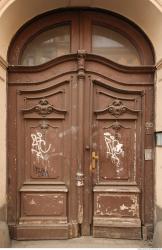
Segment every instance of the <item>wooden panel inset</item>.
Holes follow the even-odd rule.
[[[22,196],[22,214],[25,216],[65,216],[66,214],[66,196],[65,194],[55,193],[30,193],[23,193]]]
[[[94,201],[94,215],[97,216],[119,217],[130,217],[134,218],[135,217],[139,217],[139,199],[137,195],[135,194],[119,194],[121,193],[109,194],[102,193],[98,194],[95,194]]]
[[[45,179],[52,178],[58,180],[62,180],[63,170],[62,172],[64,161],[64,137],[60,135],[62,135],[64,128],[62,121],[49,121],[43,124],[40,121],[40,125],[37,125],[37,122],[31,121],[26,123],[26,145],[28,150],[26,152],[27,171],[30,165],[30,176],[33,179],[47,178]],[[45,124],[46,128],[42,129]],[[29,163],[30,160],[30,164]]]
[[[119,122],[111,121],[103,122],[105,121],[99,123],[99,145],[103,145],[99,149],[99,159],[101,159],[99,166],[100,168],[100,181],[103,181],[115,179],[126,180],[130,179],[132,173],[133,176],[133,171],[136,166],[136,147],[135,142],[136,132],[135,123],[128,121],[121,121]],[[115,130],[115,126],[119,127],[117,131]],[[118,150],[115,152],[115,148]]]

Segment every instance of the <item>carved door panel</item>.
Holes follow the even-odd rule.
[[[10,86],[9,96],[12,100],[16,100],[17,104],[9,107],[10,111],[17,114],[16,118],[17,122],[13,124],[15,134],[10,131],[16,142],[17,147],[12,150],[11,162],[13,162],[13,156],[18,155],[15,162],[15,168],[10,169],[10,179],[11,183],[10,187],[16,189],[17,196],[16,201],[12,194],[13,190],[10,189],[10,203],[9,203],[11,214],[9,214],[10,226],[10,230],[13,238],[20,239],[47,239],[76,237],[78,234],[78,224],[76,218],[76,193],[75,186],[76,162],[75,149],[71,149],[75,147],[75,139],[72,138],[72,133],[75,137],[75,129],[76,115],[72,113],[71,102],[76,103],[76,89],[71,87],[72,82],[66,76],[61,79],[43,82],[43,87],[31,85],[25,88],[21,83],[20,86]]]
[[[141,95],[131,91],[113,88],[109,85],[94,80],[92,82],[93,90],[93,106],[92,110],[93,114],[92,131],[92,162],[91,167],[93,174],[93,187],[94,201],[93,224],[93,235],[96,237],[132,238],[141,238],[140,199],[140,192],[141,178],[140,173],[142,165],[141,159],[142,155],[142,136],[141,124],[142,102]]]
[[[96,237],[140,239],[142,228],[148,221],[152,222],[148,207],[152,205],[151,201],[147,202],[144,196],[148,187],[145,183],[144,169],[146,165],[151,172],[152,162],[150,157],[148,162],[144,162],[144,149],[152,149],[152,130],[147,128],[147,133],[144,133],[144,123],[152,121],[152,108],[146,110],[145,105],[152,103],[152,94],[153,88],[146,84],[152,84],[152,72],[149,76],[147,71],[137,74],[136,71],[120,72],[120,67],[115,67],[109,62],[100,57],[88,55],[82,50],[76,54],[72,54],[70,58],[65,56],[59,59],[56,65],[49,64],[38,67],[39,75],[36,68],[32,72],[27,68],[10,69],[9,82],[9,128],[8,132],[9,142],[9,191],[8,216],[9,226],[12,238],[19,239],[56,239],[77,237],[81,235],[92,235]],[[131,76],[137,86],[128,83]],[[145,175],[149,178],[151,173],[145,171]],[[100,75],[95,71],[100,68]],[[140,81],[147,86],[140,85]]]
[[[86,8],[49,12],[31,21],[28,25],[24,25],[12,40],[8,53],[8,154],[8,223],[12,239],[50,239],[69,238],[93,234],[94,237],[133,238],[141,238],[141,230],[146,238],[153,233],[153,122],[154,118],[153,111],[154,55],[152,45],[137,27],[112,13],[100,12]]]

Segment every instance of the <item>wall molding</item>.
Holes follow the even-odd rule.
[[[7,70],[8,66],[7,60],[6,62],[2,57],[1,55],[0,57],[0,65],[3,69]]]
[[[156,69],[161,69],[162,67],[162,58],[156,63],[155,67],[156,65]]]

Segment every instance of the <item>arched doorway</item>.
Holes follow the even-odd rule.
[[[153,89],[154,69],[153,65],[154,61],[151,45],[145,36],[135,27],[127,21],[110,13],[84,9],[78,10],[60,11],[41,16],[28,24],[18,32],[11,44],[8,56],[10,64],[9,71],[8,110],[8,138],[9,186],[8,221],[12,238],[21,239],[52,239],[77,237],[81,235],[92,235],[96,237],[104,237],[137,239],[147,234],[151,234],[153,222],[153,119]],[[148,192],[150,199],[145,199]]]

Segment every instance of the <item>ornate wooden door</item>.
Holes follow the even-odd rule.
[[[140,198],[141,172],[142,165],[140,160],[142,157],[142,132],[141,128],[142,110],[142,93],[135,91],[128,91],[124,89],[120,89],[115,87],[111,88],[112,87],[105,82],[103,83],[93,80],[93,105],[92,146],[92,163],[91,167],[93,172],[94,211],[93,224],[94,231],[94,236],[99,237],[103,236],[108,237],[114,236],[118,238],[141,238],[141,230],[140,207],[141,209]]]
[[[132,67],[120,65],[103,57],[89,53],[89,47],[90,36],[85,39],[86,35],[90,29],[90,18],[94,17],[92,13],[84,12],[78,14],[84,19],[81,25],[76,13],[69,13],[61,18],[63,24],[70,16],[72,24],[72,47],[73,53],[59,57],[43,64],[32,67],[24,66],[9,66],[8,115],[8,222],[12,239],[64,239],[76,237],[83,235],[91,235],[99,237],[138,239],[150,237],[152,233],[153,217],[152,209],[153,205],[152,193],[153,157],[153,79],[154,67],[150,66]],[[18,63],[17,54],[20,53],[19,44],[23,47],[25,42],[21,37],[13,44],[14,52],[11,62],[14,64]],[[80,49],[76,52],[76,48],[85,47],[87,51]],[[73,41],[75,36],[77,40],[77,44]],[[100,16],[95,15],[98,22]],[[24,34],[29,35],[28,29]],[[32,29],[39,27],[39,23]]]
[[[85,216],[82,224],[83,234],[88,231],[88,222],[92,227],[92,233],[94,237],[124,238],[139,239],[142,235],[146,237],[145,220],[144,216],[149,211],[145,208],[149,206],[145,198],[146,191],[144,182],[147,174],[145,168],[150,166],[152,159],[152,135],[153,131],[152,126],[152,108],[146,109],[152,99],[153,89],[150,84],[150,77],[152,73],[148,74],[148,68],[138,74],[136,69],[127,70],[127,76],[116,67],[112,67],[106,60],[88,55],[86,58],[86,72],[87,70],[84,97],[85,108],[84,119],[85,156],[84,171],[85,180],[84,203]],[[147,236],[151,234],[151,230],[148,225],[147,232]],[[93,68],[97,68],[100,73],[95,72]],[[129,77],[133,79],[130,84]],[[150,217],[146,219],[151,221],[151,213]],[[143,205],[145,199],[145,206]]]
[[[15,225],[11,227],[13,237],[19,239],[36,239],[43,238],[48,239],[73,237],[78,235],[76,216],[76,204],[77,196],[75,188],[76,186],[75,179],[77,162],[76,151],[77,137],[76,114],[73,107],[76,102],[77,94],[71,76],[66,73],[65,76],[53,78],[53,66],[50,70],[50,77],[46,78],[48,69],[44,69],[39,75],[35,72],[31,73],[26,71],[22,73],[21,83],[32,80],[32,85],[25,87],[21,84],[15,73],[11,73],[11,84],[9,94],[9,99],[14,101],[14,104],[9,105],[10,116],[12,127],[9,131],[9,135],[12,141],[16,142],[17,147],[12,148],[12,154],[8,156],[12,162],[15,152],[20,156],[13,163],[15,167],[11,169],[9,178],[11,184],[10,197],[9,218]],[[74,66],[76,63],[61,63],[62,70],[65,74],[64,67]],[[16,202],[12,192],[17,192]],[[38,85],[36,82],[42,78],[42,83]],[[16,123],[12,122],[16,115]],[[14,145],[10,140],[10,148]],[[12,133],[13,129],[17,133]],[[55,68],[61,66],[58,64]],[[16,175],[13,173],[16,169]],[[13,81],[16,85],[12,85]]]

